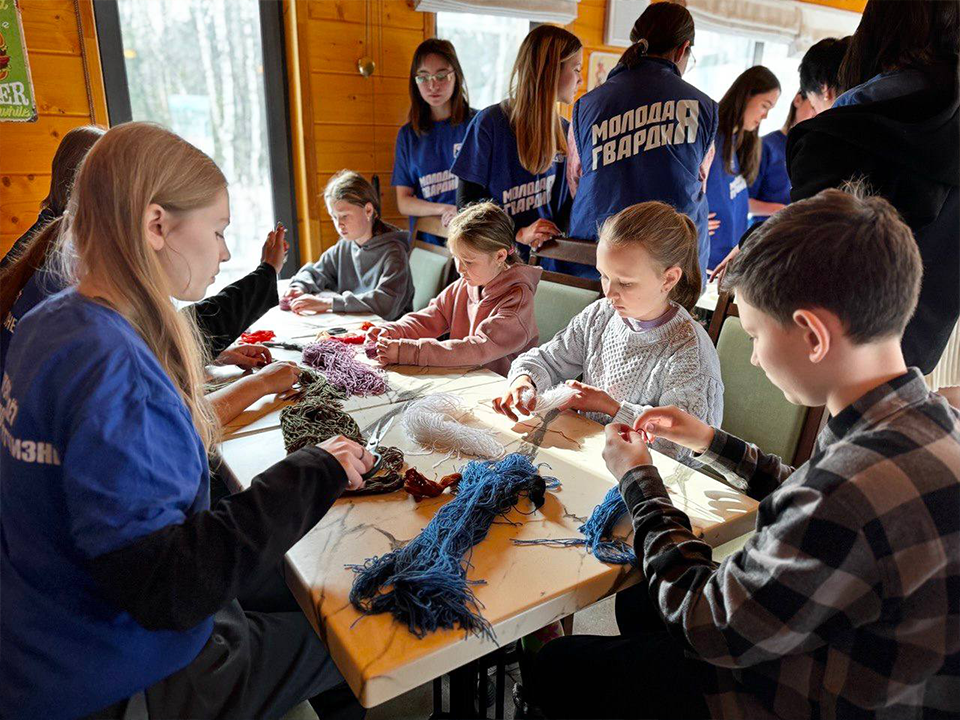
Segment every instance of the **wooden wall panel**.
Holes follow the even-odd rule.
[[[39,116],[35,123],[0,123],[0,145],[4,149],[0,158],[0,254],[5,253],[15,240],[35,222],[41,201],[49,191],[51,161],[62,136],[74,127],[92,123],[107,125],[105,100],[94,26],[92,0],[20,0],[24,31]]]
[[[380,176],[384,219],[405,227],[406,221],[396,208],[395,193],[390,184],[396,134],[406,119],[409,108],[407,76],[411,59],[417,45],[433,33],[433,15],[415,12],[409,0],[295,0],[300,60],[300,92],[302,98],[308,204],[307,224],[318,231],[320,237],[301,247],[304,260],[312,260],[338,239],[320,196],[323,188],[332,173],[345,168],[360,172],[368,177],[375,173]],[[357,60],[366,54],[377,63],[372,77],[364,78],[357,72]]]

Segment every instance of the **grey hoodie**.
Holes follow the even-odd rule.
[[[316,263],[304,265],[290,283],[302,287],[306,292],[315,293],[328,290],[338,293],[332,299],[334,312],[374,313],[389,321],[394,320],[412,310],[414,287],[409,264],[408,232],[398,230],[377,235],[363,245],[342,238],[331,248],[324,252]]]

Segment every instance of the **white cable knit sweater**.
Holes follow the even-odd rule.
[[[718,355],[705,330],[681,306],[673,318],[660,327],[641,331],[632,330],[605,298],[588,306],[549,342],[522,354],[512,363],[508,377],[510,384],[519,376],[529,374],[539,394],[558,383],[583,375],[583,382],[604,390],[622,405],[613,421],[630,424],[649,406],[674,405],[715,427],[720,427],[723,410],[723,386]],[[659,439],[651,446],[677,460],[686,460],[691,453],[665,440]],[[610,416],[602,413],[586,413],[589,418],[605,424],[611,422]]]

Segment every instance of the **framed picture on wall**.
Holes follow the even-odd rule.
[[[601,52],[592,52],[589,58],[587,84],[587,91],[592,90],[602,84],[606,79],[607,75],[619,61],[620,54]]]

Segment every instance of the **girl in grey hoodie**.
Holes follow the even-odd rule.
[[[380,217],[380,198],[370,183],[356,172],[343,170],[332,176],[325,189],[323,198],[341,236],[336,245],[324,252],[316,263],[305,265],[294,277],[285,295],[291,310],[298,313],[307,312],[374,313],[387,320],[394,320],[411,310],[414,288],[410,271],[408,233],[382,221]],[[335,292],[332,296],[317,296],[323,290]]]

